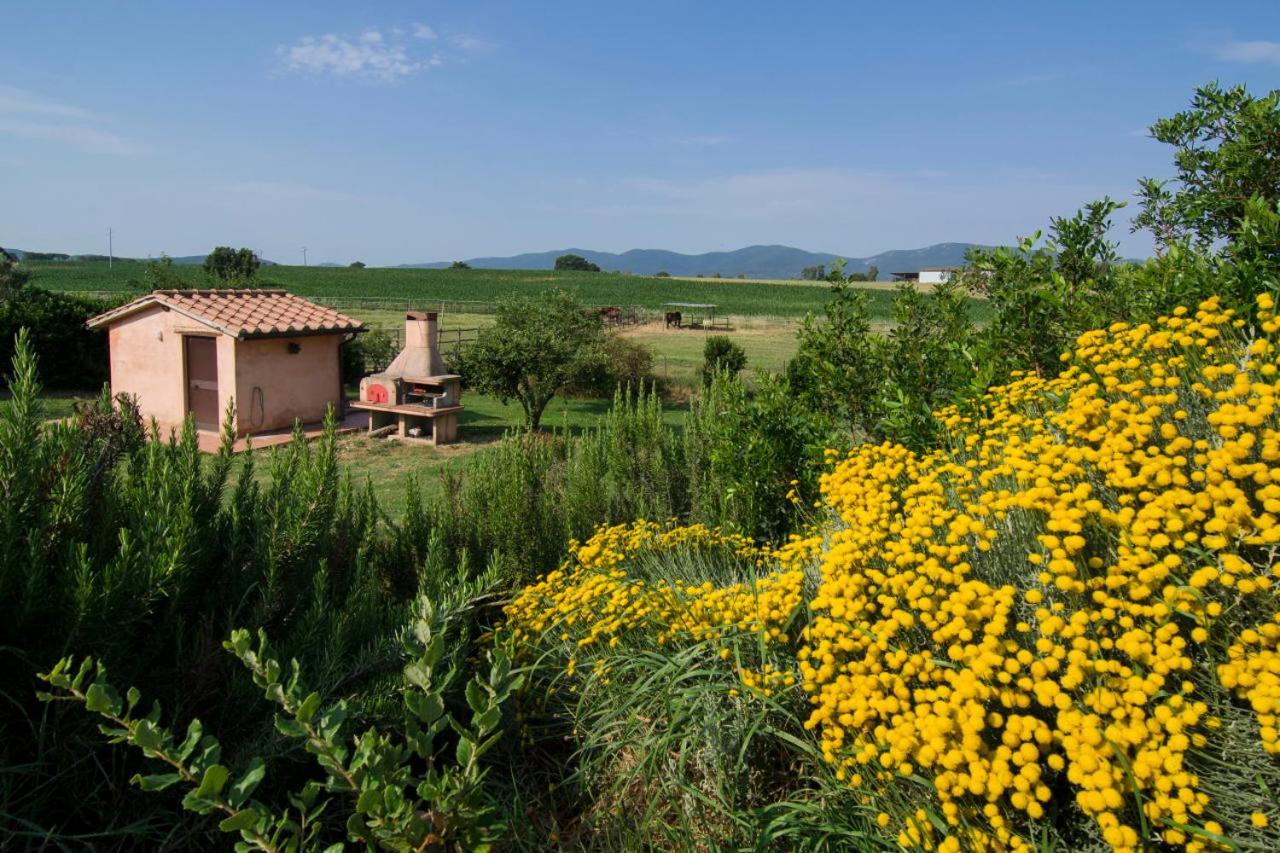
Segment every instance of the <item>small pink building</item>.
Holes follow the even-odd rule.
[[[364,328],[360,321],[283,291],[271,289],[228,289],[224,290],[159,290],[90,319],[89,328],[108,328],[112,391],[136,395],[144,418],[154,418],[163,430],[180,427],[189,413],[201,431],[217,431],[229,402],[235,401],[237,435],[290,428],[297,419],[307,424],[321,420],[330,405],[341,413],[343,398],[340,346]]]

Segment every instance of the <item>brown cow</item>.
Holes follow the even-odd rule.
[[[668,328],[672,327],[673,325],[679,329],[682,325],[682,314],[678,311],[670,311],[665,313],[665,327]]]
[[[608,325],[621,325],[622,313],[621,308],[614,306],[600,308],[600,316],[603,324]]]

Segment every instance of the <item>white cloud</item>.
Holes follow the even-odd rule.
[[[285,69],[296,73],[345,77],[356,77],[392,82],[406,78],[432,65],[430,59],[424,61],[414,56],[406,45],[394,37],[388,40],[380,30],[370,29],[353,38],[332,34],[302,37],[295,45],[277,47],[277,53]]]
[[[89,119],[93,117],[89,111],[75,106],[44,98],[29,92],[10,86],[0,85],[0,115],[17,113],[55,118],[66,118]]]
[[[417,42],[435,42],[440,38],[435,29],[425,23],[414,23],[406,28],[397,26],[386,29],[369,28],[356,36],[329,34],[302,37],[293,45],[281,45],[276,50],[283,70],[301,74],[370,79],[385,82],[396,82],[446,63],[446,56],[437,51],[426,53],[427,46]],[[475,36],[451,36],[449,42],[459,50],[472,51],[487,49],[492,44]]]
[[[448,40],[456,47],[465,51],[475,52],[491,50],[495,47],[495,44],[487,39],[473,35],[461,34],[455,34]]]
[[[93,126],[100,119],[92,112],[81,107],[50,99],[14,87],[0,85],[0,133],[33,140],[66,144],[91,153],[130,156],[146,153],[146,147],[119,134]]]
[[[1249,63],[1263,63],[1280,65],[1280,42],[1274,41],[1254,40],[1256,41],[1232,41],[1222,44],[1215,48],[1214,53],[1220,60],[1232,62]]]
[[[0,133],[36,140],[64,143],[91,153],[130,156],[146,153],[147,148],[115,133],[81,125],[53,124],[0,118]]]

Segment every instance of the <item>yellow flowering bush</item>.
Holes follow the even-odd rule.
[[[750,632],[774,640],[785,639],[784,633],[800,608],[804,573],[802,566],[817,549],[814,541],[795,538],[781,549],[762,548],[743,536],[698,524],[685,526],[643,521],[601,528],[585,543],[571,543],[569,560],[559,569],[527,588],[507,607],[508,627],[517,642],[537,642],[546,635],[573,642],[580,648],[596,645],[616,646],[622,635],[639,630],[651,631],[661,645],[675,639],[710,640],[732,632]],[[675,579],[647,579],[633,571],[637,558],[676,551],[698,552],[730,559],[754,570],[787,564],[788,570],[766,571],[759,578],[718,586],[709,581],[692,582]]]
[[[805,723],[840,784],[860,793],[869,830],[905,847],[947,850],[1106,846],[1123,851],[1163,845],[1189,849],[1280,849],[1280,835],[1270,828],[1280,788],[1280,617],[1273,564],[1280,537],[1280,355],[1273,301],[1258,298],[1256,333],[1215,299],[1145,325],[1118,324],[1080,336],[1059,377],[1018,376],[968,409],[943,410],[944,448],[923,455],[892,444],[856,448],[823,475],[823,529],[774,551],[718,530],[647,523],[604,529],[574,552],[564,568],[525,590],[508,609],[510,630],[528,646],[554,641],[613,646],[627,633],[672,642],[722,644],[726,635],[747,632],[776,653],[752,667],[720,654],[739,675],[733,693],[763,701],[789,690],[809,703]],[[637,555],[690,546],[724,548],[758,567],[754,579],[735,583],[649,582],[634,571]]]

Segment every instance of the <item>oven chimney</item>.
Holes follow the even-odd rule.
[[[406,314],[405,339],[405,350],[416,354],[420,353],[425,355],[425,360],[420,357],[414,360],[423,363],[428,375],[441,375],[446,372],[440,353],[438,321],[436,312],[427,312],[411,311]]]

